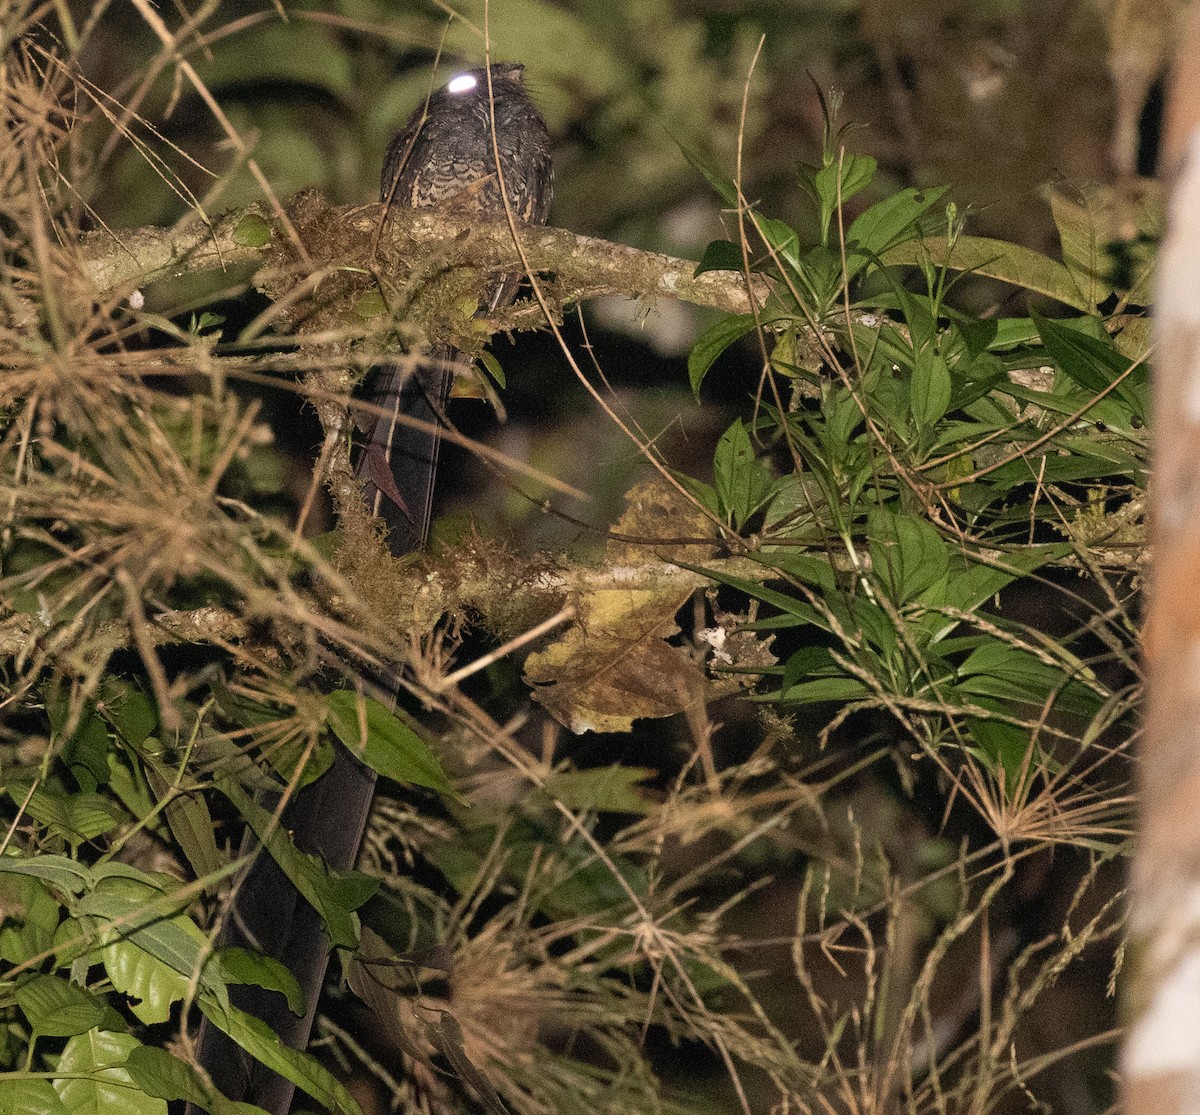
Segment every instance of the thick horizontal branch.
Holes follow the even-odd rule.
[[[159,646],[184,643],[241,642],[250,633],[250,624],[245,618],[226,608],[207,606],[192,610],[167,610],[155,613],[152,623],[146,624],[146,639],[152,645]],[[32,613],[18,612],[0,616],[0,658],[11,658],[31,652],[37,641],[54,628],[53,624]],[[100,625],[98,632],[111,648],[135,645],[128,620],[113,620]]]
[[[414,256],[451,253],[456,263],[490,271],[522,271],[521,259],[506,221],[486,222],[449,210],[393,209],[381,233],[382,205],[329,206],[314,191],[305,191],[290,202],[288,213],[313,272],[330,267],[370,269]],[[82,244],[90,276],[101,298],[119,296],[160,280],[198,272],[244,268],[256,273],[302,262],[301,251],[266,210],[256,205],[229,213],[210,225],[196,222],[183,229],[145,228],[117,233],[89,233]],[[674,299],[729,312],[745,313],[752,309],[745,278],[736,272],[708,272],[695,276],[696,263],[558,229],[521,227],[521,243],[532,271],[555,276],[555,295],[564,303],[605,295]],[[755,299],[760,306],[771,289],[766,279],[754,278]]]

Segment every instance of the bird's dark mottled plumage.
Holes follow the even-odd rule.
[[[543,224],[549,213],[553,184],[548,135],[543,118],[523,87],[523,65],[499,63],[490,67],[491,88],[486,70],[469,70],[429,97],[427,108],[418,112],[388,146],[381,178],[381,198],[384,202],[417,208],[437,205],[468,190],[481,212],[494,217],[504,215],[492,142],[491,119],[494,105],[496,140],[505,190],[514,215],[520,223]]]
[[[521,223],[545,223],[552,197],[552,171],[546,125],[524,89],[520,64],[491,65],[491,100],[486,69],[470,71],[433,94],[389,145],[382,176],[381,199],[390,206],[428,207],[453,200],[493,219],[504,217],[500,176],[514,217]],[[377,405],[425,422],[424,430],[379,418],[364,446],[357,467],[373,510],[387,521],[391,551],[398,555],[423,547],[428,529],[440,425],[455,368],[466,359],[450,348],[420,354],[412,374],[392,365],[381,372],[371,400]],[[279,959],[293,972],[309,1006],[304,1018],[291,1014],[280,994],[252,987],[230,989],[234,1004],[264,1020],[283,1043],[301,1050],[306,1046],[330,950],[319,915],[297,892],[269,854],[259,854],[243,880],[220,946],[243,946]],[[339,746],[331,770],[297,794],[282,814],[282,826],[300,850],[316,856],[335,871],[353,867],[364,832],[374,786],[374,773]],[[198,1043],[198,1059],[220,1090],[232,1100],[249,1100],[275,1115],[287,1113],[294,1092],[291,1083],[262,1066],[206,1022]],[[480,301],[484,313],[510,302],[520,283],[519,275],[499,278]],[[496,173],[489,102],[493,104],[501,174]],[[249,837],[242,854],[254,850]],[[274,809],[279,798],[261,804]],[[189,1115],[201,1113],[189,1103]]]
[[[501,63],[490,66],[490,91],[487,69],[472,70],[457,77],[432,96],[388,146],[381,179],[381,197],[385,205],[421,208],[452,202],[494,219],[505,217],[500,178],[514,219],[525,224],[545,224],[554,186],[546,124],[524,88],[522,65]],[[440,347],[422,356],[417,371],[406,375],[396,366],[383,373],[371,401],[428,424],[429,430],[400,425],[386,418],[377,421],[357,467],[374,511],[388,523],[390,548],[397,555],[421,548],[429,528],[438,445],[437,431],[456,368],[466,361],[452,349]],[[520,280],[511,275],[495,283],[481,298],[482,314],[511,302]],[[496,170],[495,151],[499,150],[500,174]],[[495,119],[495,149],[492,134],[492,115]]]

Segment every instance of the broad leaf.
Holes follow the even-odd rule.
[[[202,995],[199,1000],[200,1009],[209,1021],[264,1065],[299,1087],[320,1104],[339,1115],[362,1115],[361,1109],[351,1095],[335,1077],[311,1056],[288,1047],[261,1020],[232,1006],[224,1008]]]
[[[345,746],[377,773],[397,782],[424,786],[448,795],[454,792],[438,760],[417,733],[377,701],[348,690],[338,690],[327,696],[330,727]]]
[[[70,1037],[84,1033],[100,1023],[105,1014],[105,1004],[90,992],[60,977],[49,975],[37,975],[19,985],[15,993],[16,1000],[35,1034],[48,1037]]]
[[[753,314],[731,314],[720,319],[707,329],[693,344],[688,357],[688,373],[693,392],[698,396],[703,380],[718,357],[735,342],[755,328],[755,319]]]
[[[57,1071],[64,1075],[54,1081],[55,1088],[67,1109],[74,1115],[113,1115],[119,1111],[123,1115],[167,1115],[167,1105],[162,1099],[147,1095],[138,1088],[124,1066],[127,1058],[140,1045],[131,1035],[107,1031],[92,1030],[86,1034],[70,1039],[57,1064]]]

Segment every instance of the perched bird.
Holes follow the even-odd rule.
[[[387,210],[394,206],[420,208],[449,203],[492,219],[505,217],[504,197],[515,220],[529,225],[546,223],[554,185],[548,133],[543,118],[525,90],[521,64],[497,63],[486,69],[463,72],[434,94],[389,145],[382,172],[381,197]],[[358,471],[374,511],[389,525],[389,545],[396,556],[418,549],[425,543],[431,513],[439,437],[436,428],[442,421],[455,370],[470,361],[449,347],[438,347],[420,356],[412,373],[393,365],[381,374],[371,401],[384,408],[427,423],[429,428],[401,427],[392,418],[378,418],[359,460]],[[481,300],[480,313],[485,316],[512,301],[520,282],[520,275],[499,278]]]
[[[460,74],[435,93],[388,145],[380,191],[386,214],[393,206],[426,207],[448,203],[493,219],[505,217],[504,197],[517,222],[545,224],[551,200],[553,177],[546,124],[524,88],[522,65],[502,63]],[[398,556],[425,546],[432,506],[439,437],[455,369],[470,361],[452,348],[440,347],[379,371],[370,400],[378,406],[426,423],[420,430],[389,417],[376,420],[359,456],[357,471],[372,510],[387,522],[389,547]],[[307,1043],[330,952],[319,913],[304,901],[268,854],[259,852],[241,883],[220,946],[240,946],[280,959],[296,976],[309,1010],[303,1019],[291,1013],[281,995],[252,987],[230,989],[234,1004],[264,1020],[285,1044],[301,1050]],[[331,770],[297,794],[282,812],[282,826],[300,850],[320,857],[330,869],[343,870],[355,864],[374,791],[374,773],[338,744]],[[204,1023],[198,1043],[198,1059],[218,1087],[229,1099],[252,1102],[274,1115],[285,1115],[292,1102],[293,1084],[258,1063],[221,1032]],[[486,290],[478,312],[485,315],[513,300],[521,276],[501,276]],[[251,837],[242,854],[255,848]]]

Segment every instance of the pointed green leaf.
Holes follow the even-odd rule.
[[[0,1075],[0,1111],[5,1115],[71,1115],[48,1079],[23,1079]]]
[[[165,769],[151,759],[144,759],[143,768],[147,780],[157,800],[166,803],[163,809],[169,829],[198,880],[217,873],[229,862],[216,847],[215,826],[204,797],[199,793],[182,793],[175,791]]]
[[[756,328],[753,314],[734,314],[723,317],[707,329],[694,343],[688,357],[689,380],[694,393],[698,396],[703,380],[717,358],[736,341]]]
[[[54,936],[62,915],[62,910],[59,900],[51,894],[47,885],[39,879],[23,875],[0,873],[0,907],[4,912],[4,927],[0,931],[0,958],[11,964],[17,964],[44,953],[53,946]]]
[[[202,995],[198,1001],[202,1013],[219,1029],[264,1065],[303,1089],[311,1098],[339,1115],[362,1115],[361,1110],[351,1095],[338,1080],[313,1058],[281,1043],[277,1035],[256,1017],[231,1006],[225,1009]]]
[[[208,938],[188,916],[178,913],[181,899],[158,888],[147,878],[141,880],[113,874],[100,880],[95,891],[79,900],[75,908],[78,917],[98,919],[106,946],[123,940],[184,979],[182,985],[154,965],[137,959],[125,949],[110,955],[117,975],[131,995],[150,997],[145,1009],[153,1015],[182,996],[190,979],[201,969],[200,984],[210,995],[223,999],[227,994],[217,966],[203,963],[208,950]]]
[[[115,941],[101,950],[101,959],[114,987],[128,997],[130,1010],[144,1024],[164,1023],[169,1018],[172,1005],[183,1000],[187,995],[190,981],[189,977],[174,970],[128,939]]]
[[[922,215],[929,211],[947,192],[946,186],[928,189],[904,189],[873,205],[853,221],[847,233],[848,246],[872,258],[880,256],[900,241],[909,238]],[[860,269],[851,266],[852,273]]]
[[[637,784],[654,776],[653,769],[614,765],[586,770],[565,770],[553,772],[541,788],[548,797],[575,811],[618,812],[641,814],[649,813],[650,799],[637,789]]]
[[[887,585],[895,602],[900,605],[913,599],[935,584],[947,573],[949,566],[949,548],[936,529],[924,519],[877,509],[869,515],[867,530],[873,571],[883,584]]]
[[[769,468],[758,459],[747,429],[739,417],[729,428],[719,441],[714,456],[714,480],[722,516],[738,530],[762,506],[770,494],[774,478]]]
[[[228,983],[249,984],[284,994],[291,1012],[301,1017],[305,1012],[306,1005],[302,991],[293,973],[284,965],[274,958],[236,947],[223,949],[220,954],[220,962]]]
[[[26,814],[75,847],[110,831],[128,819],[123,810],[111,799],[92,792],[73,793],[43,784],[31,790],[32,782],[12,779],[7,786],[7,792],[18,806],[24,803]]]
[[[120,692],[106,697],[104,705],[104,714],[123,739],[134,747],[140,747],[158,727],[158,715],[155,705],[145,694],[129,685],[124,685]]]
[[[1087,311],[1091,308],[1082,296],[1069,272],[1062,264],[1039,252],[1001,240],[980,237],[960,236],[951,244],[944,239],[933,238],[896,245],[883,253],[881,261],[884,265],[919,265],[926,260],[954,271],[969,272],[1002,281],[1022,289],[1047,296],[1075,309]]]
[[[861,682],[849,677],[834,677],[817,679],[797,684],[773,694],[765,694],[759,699],[777,701],[788,704],[809,704],[831,702],[845,703],[868,696],[868,691]]]
[[[944,356],[926,347],[919,352],[913,367],[909,391],[909,405],[914,419],[919,426],[929,428],[944,416],[950,404],[952,389],[950,373]]]
[[[742,271],[745,264],[742,248],[738,244],[725,240],[716,240],[709,243],[705,248],[693,274],[697,276],[710,271]]]
[[[1091,336],[1062,322],[1041,317],[1035,313],[1033,317],[1047,351],[1060,369],[1084,389],[1098,394],[1110,386],[1133,367],[1133,362],[1116,348],[1110,339]],[[1115,393],[1140,420],[1146,420],[1146,400],[1137,389],[1146,381],[1146,365],[1139,365],[1115,389]]]
[[[28,1020],[31,1030],[40,1036],[53,1037],[70,1037],[84,1033],[98,1025],[105,1013],[105,1006],[99,998],[82,988],[59,977],[50,975],[37,975],[21,984],[15,991],[16,1001]]]
[[[1000,721],[979,719],[969,719],[968,724],[970,733],[983,757],[1002,770],[1010,787],[1015,784],[1025,763],[1027,753],[1033,745],[1028,731]]]
[[[263,808],[232,779],[218,780],[218,785],[242,815],[253,832],[301,895],[321,915],[331,941],[336,947],[355,948],[359,939],[358,925],[353,911],[379,884],[374,880],[338,885],[344,881],[329,870],[319,858],[300,852],[280,828],[271,812]],[[358,881],[367,878],[354,873],[345,873]]]
[[[93,886],[95,881],[91,870],[68,857],[52,854],[25,857],[9,854],[0,857],[0,872],[8,872],[40,878],[65,893],[79,893]]]
[[[107,1031],[94,1030],[70,1039],[60,1058],[56,1069],[64,1076],[54,1081],[55,1088],[67,1109],[75,1115],[167,1115],[167,1104],[161,1099],[147,1095],[138,1088],[124,1066],[127,1058],[140,1045],[131,1035]]]
[[[677,136],[673,136],[678,147],[690,165],[702,175],[726,205],[733,207],[737,205],[738,191],[733,181],[723,174],[715,170],[709,163],[708,159],[682,141]]]
[[[208,1109],[213,1108],[213,1095],[194,1068],[162,1049],[151,1046],[140,1045],[130,1051],[125,1063],[126,1070],[137,1087],[149,1096],[168,1101],[183,1101]]]
[[[377,701],[348,690],[339,690],[328,695],[327,702],[330,726],[346,748],[380,775],[397,782],[423,786],[448,795],[454,792],[438,760],[417,733]]]

